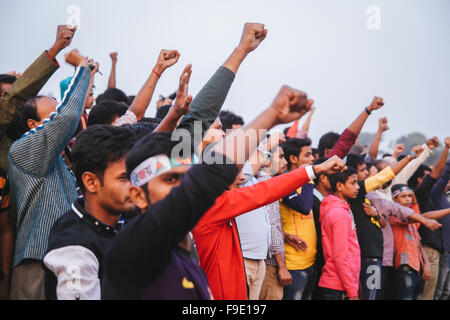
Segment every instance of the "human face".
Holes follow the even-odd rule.
[[[357,174],[352,174],[352,175],[348,177],[345,183],[338,182],[336,188],[337,188],[337,192],[336,192],[338,195],[346,200],[350,199],[354,199],[357,197],[359,189],[358,178]]]
[[[314,161],[314,157],[313,155],[311,146],[304,146],[303,148],[302,146],[300,153],[298,157],[299,161],[299,166],[310,165],[312,165]]]
[[[393,198],[394,202],[398,202],[401,205],[407,207],[411,206],[413,199],[413,195],[411,190],[406,191],[400,193],[400,194]]]
[[[241,170],[236,177],[234,182],[233,183],[229,188],[230,190],[239,188],[244,182],[245,178],[243,174],[242,170]]]
[[[365,163],[361,164],[356,166],[358,167],[357,170],[358,180],[360,181],[364,180],[369,177],[369,172]]]
[[[203,147],[211,143],[217,142],[221,140],[225,137],[225,133],[222,129],[222,124],[219,118],[215,118],[217,119],[213,122],[208,130],[205,135],[202,142]]]
[[[131,200],[129,193],[130,186],[130,182],[127,178],[126,173],[125,157],[120,160],[109,164],[105,170],[102,179],[97,177],[98,182],[96,184],[95,200],[101,208],[103,208],[108,214],[115,215],[120,215],[135,210],[135,206]]]
[[[0,84],[0,96],[3,96],[6,90],[12,86],[12,84],[7,83],[4,83]]]
[[[45,119],[48,119],[53,112],[56,112],[57,101],[55,99],[48,97],[42,97],[36,101],[36,110],[37,116],[41,119],[38,121],[32,119],[28,119],[27,123],[30,129],[33,129],[42,124]]]
[[[171,192],[173,188],[180,185],[182,176],[189,170],[189,166],[179,166],[166,171],[158,175],[147,182],[147,186],[148,194],[146,194],[143,188],[139,187],[132,186],[130,189],[130,194],[132,200],[143,212],[153,204],[163,199]]]
[[[284,173],[287,169],[287,161],[284,156],[284,152],[282,148],[281,147],[277,147],[276,151],[272,154],[271,167],[271,172],[275,172],[276,170],[275,175]]]

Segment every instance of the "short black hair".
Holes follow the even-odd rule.
[[[5,83],[8,84],[13,84],[17,79],[16,77],[8,74],[0,74],[0,86]],[[1,94],[2,94],[1,90],[0,93]]]
[[[158,123],[143,121],[139,121],[138,123],[130,124],[125,124],[121,126],[129,129],[133,132],[137,139],[138,140],[144,136],[153,132],[154,130],[158,125]]]
[[[344,184],[345,184],[349,177],[354,174],[357,174],[356,170],[352,167],[348,167],[345,171],[332,174],[328,176],[328,177],[332,191],[335,192],[337,191],[337,183],[340,182]]]
[[[425,171],[431,171],[431,170],[428,166],[421,164],[413,174],[408,180],[407,182],[408,186],[412,189],[416,188],[418,184],[418,180],[419,178],[423,178],[425,175]]]
[[[348,154],[347,156],[346,165],[349,167],[351,167],[357,170],[358,168],[358,166],[365,164],[364,157],[360,155],[356,154]]]
[[[173,148],[181,141],[175,141],[171,139],[171,133],[167,132],[153,132],[155,133],[148,134],[138,140],[128,154],[126,160],[127,173],[127,177],[130,178],[130,175],[133,170],[144,161],[153,156],[161,154],[167,155],[170,159],[172,152]]]
[[[226,132],[227,129],[232,129],[233,124],[234,125],[244,125],[244,121],[242,117],[230,111],[223,110],[222,112],[221,110],[218,116],[222,123],[222,129]]]
[[[127,104],[130,105],[132,104],[136,96],[134,95],[129,95],[128,97]]]
[[[136,139],[132,131],[126,128],[108,125],[94,125],[82,131],[77,135],[76,140],[71,153],[72,168],[78,185],[83,194],[86,190],[82,182],[82,177],[83,173],[88,171],[94,173],[98,176],[101,183],[103,183],[104,173],[109,164],[113,163],[125,157],[136,141]]]
[[[169,111],[172,106],[171,104],[167,105],[164,105],[158,108],[157,112],[155,117],[162,120],[163,119],[165,118]]]
[[[308,138],[303,139],[295,138],[291,138],[282,143],[281,146],[284,152],[284,155],[288,164],[288,169],[290,169],[292,164],[290,160],[290,155],[299,156],[300,152],[301,154],[301,149],[306,146],[311,146],[312,141]]]
[[[104,93],[100,94],[96,99],[97,104],[102,102],[106,100],[111,100],[128,105],[129,98],[128,97],[122,90],[115,88],[107,88]]]
[[[94,105],[89,113],[88,118],[87,126],[90,126],[98,124],[107,124],[111,125],[116,117],[120,117],[125,114],[128,109],[129,108],[125,105],[116,101],[110,100],[106,100],[101,102]]]
[[[31,119],[37,121],[41,120],[37,113],[37,101],[46,96],[35,96],[26,101],[20,112],[16,114],[10,124],[8,124],[5,130],[6,135],[10,138],[11,141],[15,141],[19,139],[22,135],[30,130],[27,123],[28,119]]]
[[[319,157],[321,157],[325,156],[325,149],[332,149],[338,140],[339,140],[340,136],[338,133],[332,132],[328,132],[321,137],[318,145]]]

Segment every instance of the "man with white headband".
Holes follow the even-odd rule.
[[[208,299],[212,298],[207,279],[202,269],[189,255],[190,243],[188,234],[221,194],[229,188],[242,167],[243,163],[256,148],[263,135],[253,133],[270,129],[277,124],[287,123],[299,118],[307,112],[306,103],[306,93],[284,86],[271,106],[250,124],[218,142],[205,157],[210,156],[217,160],[209,164],[201,163],[191,166],[192,160],[191,155],[181,155],[181,159],[171,153],[180,141],[172,141],[169,133],[154,133],[142,138],[127,155],[127,171],[132,182],[130,193],[131,200],[145,213],[126,225],[114,240],[105,257],[104,264],[104,281],[102,289],[102,299]]]

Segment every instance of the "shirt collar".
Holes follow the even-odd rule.
[[[92,227],[98,232],[103,233],[116,234],[117,232],[116,228],[114,227],[109,226],[97,219],[93,216],[85,209],[84,204],[84,199],[80,198],[79,197],[72,205],[72,209],[77,216],[84,222],[91,226]]]

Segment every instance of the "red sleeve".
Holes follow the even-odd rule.
[[[327,158],[330,158],[335,155],[342,159],[346,156],[355,142],[357,137],[351,130],[347,129],[345,129],[336,143],[333,148],[327,156]]]
[[[56,65],[56,66],[60,67],[60,65],[58,61],[57,62],[56,58],[54,59],[50,58],[49,54],[48,56],[48,52],[46,49],[45,52],[50,61]]]
[[[238,216],[274,202],[288,195],[310,180],[305,167],[302,167],[291,172],[263,181],[251,186],[230,190],[226,192],[216,199],[215,203],[205,214],[199,222],[199,224],[220,224]]]

